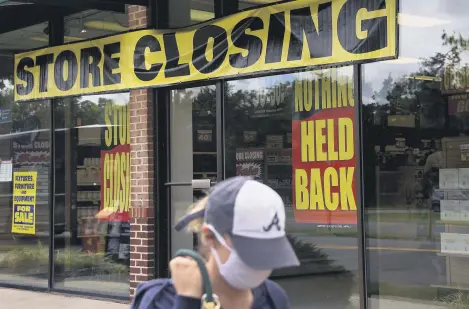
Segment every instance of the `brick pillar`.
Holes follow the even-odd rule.
[[[155,227],[153,189],[154,175],[153,127],[152,110],[153,106],[151,89],[130,90],[130,115],[131,155],[131,219],[130,226],[131,230],[130,249],[130,296],[133,297],[136,286],[140,283],[154,278],[154,256],[155,246],[154,231]],[[146,7],[136,6],[128,6],[129,26],[132,28],[137,28],[146,27],[148,20]]]
[[[128,15],[129,27],[133,29],[138,28],[143,28],[147,26],[148,24],[148,18],[149,10],[147,10],[147,7],[134,5],[129,5],[128,8]]]

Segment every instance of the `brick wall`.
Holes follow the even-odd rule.
[[[152,105],[152,93],[150,89],[130,91],[131,170],[131,233],[130,248],[131,252],[130,263],[130,295],[133,296],[136,286],[141,282],[153,279],[154,273],[154,253],[155,249],[154,236],[155,223],[154,214],[153,186],[154,176],[153,132]],[[147,11],[146,7],[136,6],[128,6],[129,27],[136,28],[146,27],[148,20]]]
[[[149,10],[147,10],[147,7],[134,5],[129,5],[128,8],[128,15],[129,27],[133,29],[138,28],[143,28],[147,26],[148,25],[149,17]]]

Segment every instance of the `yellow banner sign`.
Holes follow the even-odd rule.
[[[27,172],[14,172],[13,195],[13,204],[12,233],[35,235],[36,217],[36,195],[37,175],[37,171],[31,171]]]
[[[19,101],[131,89],[162,86],[186,82],[228,77],[285,69],[300,68],[392,58],[397,56],[396,35],[396,0],[298,0],[241,12],[224,18],[177,30],[142,30],[83,42],[22,53],[15,56],[15,100]]]

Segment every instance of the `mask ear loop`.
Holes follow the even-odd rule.
[[[220,244],[224,247],[231,252],[232,250],[233,249],[229,247],[225,240],[216,230],[212,225],[206,224],[207,228],[214,234]]]
[[[227,244],[225,240],[216,230],[212,225],[206,224],[207,228],[213,233],[222,246],[226,248],[231,254],[232,250]],[[216,250],[212,247],[210,249],[218,265],[223,265]]]

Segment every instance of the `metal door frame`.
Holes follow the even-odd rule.
[[[171,198],[171,187],[176,186],[192,186],[195,190],[202,189],[207,189],[206,186],[202,188],[194,188],[195,183],[190,179],[184,182],[173,182],[171,178],[171,121],[170,115],[171,109],[171,88],[153,89],[153,106],[155,107],[153,113],[155,138],[154,140],[155,166],[155,239],[157,243],[155,247],[155,278],[169,277],[168,264],[171,258],[172,247],[171,242],[173,229],[171,207],[172,203]],[[215,104],[216,110],[216,153],[217,169],[217,182],[223,180],[225,176],[225,158],[224,153],[225,145],[223,104],[224,106],[225,86],[224,81],[218,81],[209,85],[216,85],[216,100]],[[191,88],[199,86],[205,86],[209,84],[204,83],[196,86],[192,85],[186,88]]]

